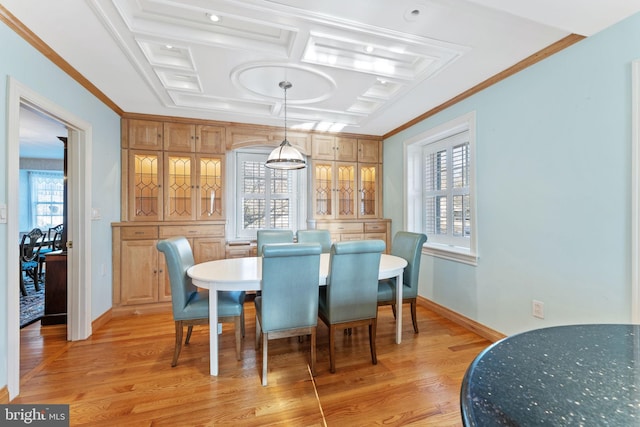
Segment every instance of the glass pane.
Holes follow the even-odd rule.
[[[425,180],[425,191],[447,190],[447,152],[444,150],[442,151],[427,154],[425,160],[425,168],[424,172]]]
[[[360,187],[362,191],[360,205],[360,215],[376,215],[376,166],[360,166]]]
[[[158,156],[150,155],[135,155],[134,160],[134,194],[135,216],[153,216],[158,215]]]
[[[243,194],[264,194],[266,189],[265,185],[265,169],[264,162],[246,161],[242,163],[243,173]]]
[[[425,203],[425,229],[428,236],[430,234],[435,235],[447,235],[447,196],[434,196],[432,197],[427,197]]]
[[[190,217],[192,213],[191,210],[191,191],[192,187],[191,176],[191,157],[178,157],[170,156],[168,162],[169,171],[168,172],[168,202],[167,211],[170,216],[179,216]]]
[[[210,216],[215,214],[222,215],[222,192],[221,159],[215,158],[200,158],[200,183],[201,205],[201,210],[200,215],[203,216],[207,215]]]
[[[332,169],[330,164],[318,164],[314,166],[315,170],[315,211],[316,215],[331,215],[332,211],[331,200],[332,176]]]
[[[270,201],[272,206],[271,213],[270,228],[282,228],[286,229],[290,228],[289,224],[290,208],[290,203],[289,199],[278,199]]]
[[[355,182],[354,176],[355,172],[354,166],[340,165],[338,168],[338,180],[337,184],[338,198],[338,215],[354,215],[355,198],[356,190],[353,186]]]
[[[265,228],[265,203],[264,199],[243,199],[242,208],[243,206],[243,225],[244,229],[256,229]]]
[[[271,193],[274,194],[282,193],[286,194],[290,193],[291,189],[291,181],[290,177],[292,172],[287,170],[279,170],[273,169],[270,170],[271,176],[270,183],[271,181]]]
[[[469,146],[468,143],[453,147],[452,161],[453,187],[456,188],[460,188],[469,186]]]
[[[447,235],[447,196],[435,196],[435,213],[434,234]]]

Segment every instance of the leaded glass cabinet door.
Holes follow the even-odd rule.
[[[358,208],[358,218],[374,218],[378,217],[379,196],[378,173],[378,164],[368,164],[358,163],[358,183],[359,187]]]
[[[356,165],[352,163],[335,162],[335,199],[336,207],[335,218],[344,219],[353,219],[357,217],[356,204],[358,196],[358,191],[356,177]]]
[[[159,152],[137,151],[132,150],[129,154],[129,220],[152,221],[162,220],[163,205],[162,192],[162,172],[163,168],[161,155]]]
[[[165,220],[187,220],[194,219],[195,215],[195,210],[194,155],[167,153],[165,166],[166,170],[166,181],[164,189],[165,197]]]
[[[334,161],[313,161],[313,187],[312,202],[315,219],[329,219],[334,217],[334,206],[333,201],[335,192],[334,189],[334,176],[333,178],[334,165]]]
[[[198,178],[197,191],[197,204],[198,220],[224,219],[224,215],[223,200],[224,202],[223,191],[224,165],[222,156],[197,156],[197,174]]]

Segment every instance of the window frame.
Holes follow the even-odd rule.
[[[63,222],[64,214],[64,175],[63,171],[48,170],[44,171],[38,170],[28,170],[27,172],[29,191],[29,213],[30,229],[39,228],[46,232],[50,227],[54,227]],[[38,205],[48,205],[57,209],[57,212],[46,215],[38,215]],[[60,186],[60,189],[50,189],[46,188],[47,184],[37,183],[44,180],[45,181],[54,180],[59,182],[54,185]],[[55,200],[44,200],[38,197],[40,193],[55,192],[55,195],[51,194]],[[39,224],[39,218],[47,218],[52,219],[55,217],[61,219],[48,223]],[[58,196],[60,200],[57,200]]]
[[[227,191],[227,204],[230,208],[228,231],[228,241],[239,241],[256,240],[256,229],[243,230],[242,205],[243,193],[241,189],[242,182],[239,178],[241,159],[255,157],[264,163],[273,148],[262,149],[258,148],[240,148],[227,153],[227,177],[228,187],[234,191]],[[293,178],[290,211],[290,225],[287,229],[297,230],[305,222],[307,213],[306,200],[307,168],[300,170],[292,170]],[[273,199],[281,199],[283,195],[278,195]],[[268,174],[272,169],[266,168]],[[264,185],[269,185],[268,180]]]
[[[477,265],[478,256],[477,245],[478,240],[476,182],[476,121],[475,112],[471,112],[421,133],[409,139],[404,142],[404,173],[405,223],[408,230],[427,234],[428,240],[423,246],[423,253],[434,256],[473,265]],[[468,136],[469,148],[469,199],[470,215],[469,219],[471,232],[467,245],[460,245],[462,238],[452,239],[448,237],[440,239],[426,232],[425,215],[424,209],[425,203],[424,156],[425,146],[432,152],[437,148],[458,145],[454,136],[466,132]]]

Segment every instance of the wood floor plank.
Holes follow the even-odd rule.
[[[21,330],[21,393],[12,403],[32,404],[63,403],[70,404],[71,426],[255,426],[270,425],[293,426],[349,426],[354,425],[427,426],[460,426],[459,395],[462,378],[469,364],[490,342],[418,305],[419,334],[414,334],[409,316],[403,321],[403,343],[395,345],[395,321],[389,307],[380,307],[376,342],[378,365],[371,365],[367,328],[356,328],[351,335],[339,335],[336,340],[336,374],[329,373],[328,329],[321,322],[318,326],[316,376],[312,378],[309,371],[309,340],[293,338],[269,341],[268,387],[261,387],[262,355],[254,350],[255,330],[255,312],[252,303],[246,303],[246,336],[243,343],[241,362],[235,359],[233,326],[225,324],[220,340],[220,376],[209,376],[208,326],[195,327],[189,346],[183,346],[177,367],[171,368],[174,340],[174,324],[170,313],[152,314],[113,318],[85,341],[67,342],[65,326],[40,327],[37,323]]]

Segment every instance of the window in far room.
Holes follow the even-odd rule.
[[[424,232],[428,237],[424,250],[431,255],[472,264],[476,264],[477,254],[474,181],[475,173],[475,115],[471,113],[416,136],[405,143],[407,174],[406,178],[407,222],[408,230]]]
[[[63,223],[64,203],[63,195],[64,193],[64,177],[62,171],[29,171],[28,177],[30,192],[30,214],[31,228],[38,228],[46,230],[59,224]]]

